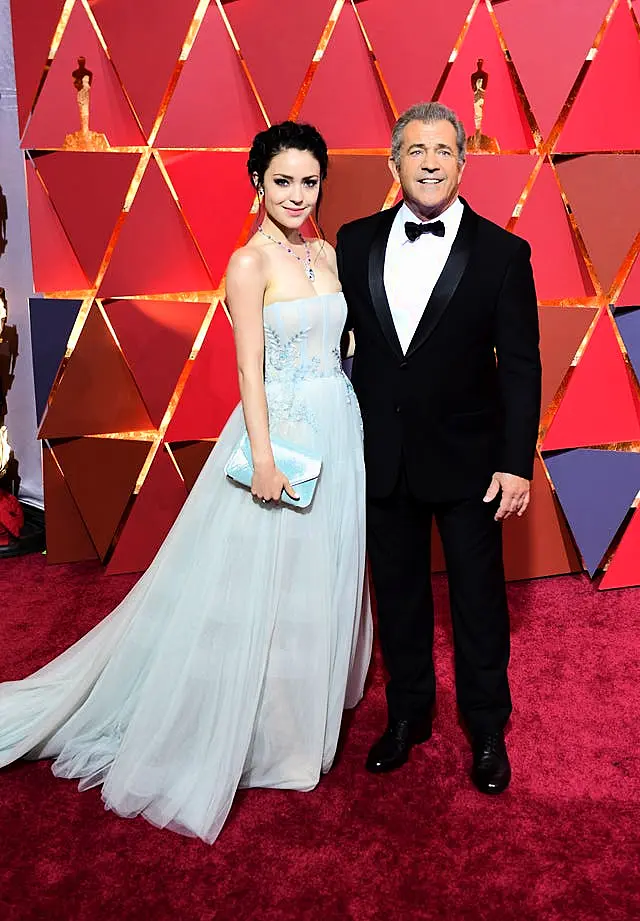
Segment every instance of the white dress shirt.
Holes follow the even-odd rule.
[[[404,226],[406,221],[421,223],[403,202],[395,217],[387,243],[384,267],[384,283],[392,317],[403,352],[407,350],[438,279],[444,267],[460,225],[464,209],[462,202],[457,198],[437,219],[445,224],[445,237],[438,237],[430,233],[422,235],[412,243],[408,240]]]

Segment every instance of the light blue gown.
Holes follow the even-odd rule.
[[[343,709],[361,698],[371,650],[371,620],[365,578],[365,487],[360,413],[351,385],[341,370],[339,341],[347,310],[342,293],[270,304],[264,309],[266,386],[271,432],[322,455],[323,467],[314,500],[307,510],[257,504],[248,491],[226,479],[223,468],[244,427],[241,405],[234,410],[188,499],[153,563],[118,607],[75,645],[30,677],[0,685],[0,767],[20,758],[56,758],[52,769],[57,776],[80,779],[81,790],[101,783],[105,807],[123,816],[143,815],[152,823],[212,842],[218,836],[239,786],[311,790],[334,760]]]

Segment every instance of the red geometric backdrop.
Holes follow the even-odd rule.
[[[99,557],[113,573],[144,569],[161,543],[238,398],[231,327],[224,301],[224,269],[230,254],[252,231],[256,206],[244,167],[253,134],[285,116],[315,123],[329,142],[331,161],[322,224],[330,242],[341,222],[393,204],[397,194],[385,165],[390,132],[396,114],[415,101],[436,98],[458,110],[471,134],[474,130],[471,76],[480,57],[489,76],[481,131],[497,140],[499,153],[470,155],[462,192],[477,211],[530,240],[540,305],[543,363],[543,414],[531,508],[525,521],[508,522],[505,538],[508,577],[520,578],[581,570],[587,540],[573,511],[577,495],[554,487],[550,474],[557,451],[575,471],[588,506],[590,490],[578,474],[585,447],[608,453],[640,452],[640,255],[640,109],[630,101],[640,99],[640,31],[632,0],[360,0],[134,0],[12,0],[19,120],[26,161],[35,287],[49,302],[32,317],[37,385],[39,342],[55,343],[59,318],[78,306],[70,336],[58,344],[60,363],[41,417],[49,561],[60,562]],[[635,510],[640,480],[613,521],[600,522],[595,502],[589,528],[602,530],[604,587],[640,583],[640,518]],[[78,143],[80,111],[72,76],[81,55],[92,73],[89,111],[91,140]]]

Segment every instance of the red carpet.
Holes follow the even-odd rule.
[[[222,837],[212,846],[153,828],[143,820],[123,820],[103,810],[97,789],[79,795],[74,784],[54,778],[46,763],[20,763],[0,772],[0,921],[250,921],[468,921],[628,921],[640,917],[640,892],[637,874],[640,813],[638,702],[639,696],[640,590],[598,593],[585,577],[563,577],[510,585],[513,626],[512,684],[515,708],[507,737],[515,775],[510,791],[495,800],[479,795],[469,785],[467,744],[455,717],[445,579],[437,580],[436,596],[441,616],[437,634],[439,701],[434,740],[413,750],[411,762],[398,773],[381,778],[368,775],[362,767],[368,747],[384,721],[382,671],[376,662],[365,701],[347,722],[342,758],[314,793],[305,794],[256,790],[240,794]],[[2,598],[0,613],[0,678],[15,679],[43,664],[105,615],[134,583],[132,577],[107,577],[93,564],[45,567],[43,557],[33,556],[0,563]]]

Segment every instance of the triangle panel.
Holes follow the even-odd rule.
[[[149,294],[203,291],[212,290],[212,282],[188,229],[153,156],[145,172],[129,213],[125,219],[99,290],[100,296],[128,296]]]
[[[53,445],[53,451],[101,559],[105,557],[117,527],[134,490],[138,476],[150,449],[150,443],[145,441],[132,441],[117,439],[79,438]]]
[[[613,14],[595,57],[591,64],[556,145],[556,151],[565,152],[626,150],[640,150],[640,111],[636,105],[630,105],[628,101],[640,99],[640,43],[629,7],[623,0]]]
[[[37,158],[37,167],[57,212],[87,277],[94,282],[115,226],[120,216],[140,155],[130,153],[68,152],[55,152]]]
[[[235,351],[231,326],[220,303],[215,312],[180,399],[165,436],[168,442],[217,438],[232,411],[239,401],[239,392]]]
[[[400,112],[420,100],[432,99],[472,5],[472,0],[451,0],[438,6],[437,10],[425,9],[424,0],[368,0],[357,7],[360,16],[396,108]],[[425,20],[428,21],[428,54],[408,52],[406,43],[398,32],[399,24],[420,30],[425,27]]]
[[[124,300],[106,302],[103,306],[116,335],[154,425],[159,428],[178,380],[206,314],[209,305],[204,303],[180,301]]]
[[[611,0],[580,0],[579,7],[574,0],[518,0],[517,3],[494,3],[494,10],[516,69],[543,136],[547,137],[555,124],[597,34],[611,5]]]
[[[38,88],[47,63],[49,50],[62,12],[65,0],[11,0],[11,9],[10,18],[13,36],[13,45],[19,128],[20,136],[23,132]]]
[[[461,187],[463,196],[475,211],[503,227],[508,223],[537,160],[527,155],[517,156],[507,156],[501,155],[485,156],[472,154],[467,157]]]
[[[225,25],[215,3],[210,4],[189,55],[184,65],[161,125],[155,145],[160,148],[224,147],[249,147],[255,134],[266,128],[266,124]],[[274,59],[268,54],[272,68]]]
[[[439,97],[439,101],[455,110],[464,123],[470,143],[474,135],[483,138],[481,148],[485,152],[497,152],[507,150],[529,150],[536,147],[520,100],[510,74],[495,30],[485,4],[481,3],[478,7]],[[474,83],[483,78],[486,85],[481,123],[478,129],[474,116]],[[483,64],[479,70],[479,60]]]
[[[113,68],[102,48],[81,3],[76,2],[26,132],[23,145],[30,148],[56,148],[104,150],[108,146],[135,146],[144,144],[144,139]],[[81,130],[80,111],[78,91],[74,84],[73,72],[79,68],[79,56],[86,58],[85,68],[91,72],[88,133]]]
[[[640,515],[636,508],[611,561],[599,585],[599,590],[622,588],[640,585]]]
[[[108,328],[98,307],[94,304],[90,310],[80,335],[55,392],[42,426],[41,437],[60,438],[82,435],[152,430],[153,426],[130,371]]]
[[[166,89],[177,65],[182,46],[197,6],[197,0],[181,0],[177,2],[163,2],[159,11],[157,0],[88,0],[109,50],[111,58],[147,136],[152,128]],[[158,28],[148,27],[160,13],[162,25]]]
[[[392,184],[392,179],[388,166],[388,156],[368,155],[349,155],[335,154],[330,157],[328,178],[323,188],[323,199],[320,214],[320,224],[328,241],[334,246],[337,232],[343,223],[381,210]]]
[[[617,307],[640,306],[640,255],[637,255],[627,278],[617,299]]]
[[[597,324],[581,359],[573,372],[565,394],[547,434],[543,446],[544,451],[630,442],[640,440],[640,401],[617,341],[609,314],[604,312]]]
[[[182,475],[187,491],[190,492],[215,445],[215,441],[194,441],[175,443],[171,445],[171,450]]]
[[[597,312],[597,308],[579,307],[541,306],[539,310],[540,336],[540,347],[542,362],[542,397],[541,404],[543,416],[548,409],[559,389]]]
[[[569,158],[555,163],[559,178],[604,291],[608,292],[635,239],[640,226],[640,155],[593,154]],[[607,189],[606,198],[594,193],[594,189]]]
[[[74,291],[88,289],[89,283],[82,269],[66,235],[49,197],[42,184],[31,161],[27,161],[26,166],[27,187],[32,261],[35,291]]]
[[[629,452],[581,449],[565,451],[544,458],[564,511],[589,572],[593,576],[630,507],[636,494],[640,488],[640,455]]]
[[[335,0],[317,0],[305,4],[302,16],[299,0],[278,0],[277,27],[270,29],[268,39],[269,53],[265,54],[265,33],[257,24],[270,22],[274,16],[273,0],[244,0],[225,4],[225,10],[240,46],[242,56],[246,62],[272,124],[287,119],[295,101],[331,13]]]
[[[79,300],[50,299],[31,297],[29,303],[31,346],[37,421],[41,420],[46,407],[47,401],[59,367],[66,350],[68,340],[83,302]]]
[[[582,571],[582,566],[571,535],[545,473],[542,462],[536,457],[532,484],[530,505],[523,519],[511,517],[503,525],[505,574],[508,581],[542,577]]]
[[[314,124],[322,134],[330,148],[388,148],[393,120],[391,110],[376,74],[368,48],[351,4],[346,2],[312,80],[297,120]],[[349,61],[348,80],[345,80],[345,61]]]
[[[82,517],[62,474],[52,455],[50,448],[45,445],[43,449],[43,474],[45,505],[46,545],[47,564],[59,564],[98,559],[98,555]]]
[[[578,242],[573,232],[552,168],[548,163],[544,163],[528,195],[515,228],[516,233],[528,240],[532,247],[532,260],[538,300],[542,301],[574,298],[581,299],[594,296],[595,290],[580,251]]]
[[[627,311],[620,311],[616,313],[615,320],[623,340],[628,356],[637,378],[640,382],[640,307],[633,310]]]
[[[163,152],[162,157],[188,223],[208,266],[214,285],[218,285],[225,271],[227,263],[237,243],[248,216],[255,194],[247,172],[247,153],[234,152],[199,151]]]
[[[166,445],[162,445],[154,459],[122,530],[107,568],[109,574],[145,571],[159,550],[187,497],[185,485],[167,451]]]

